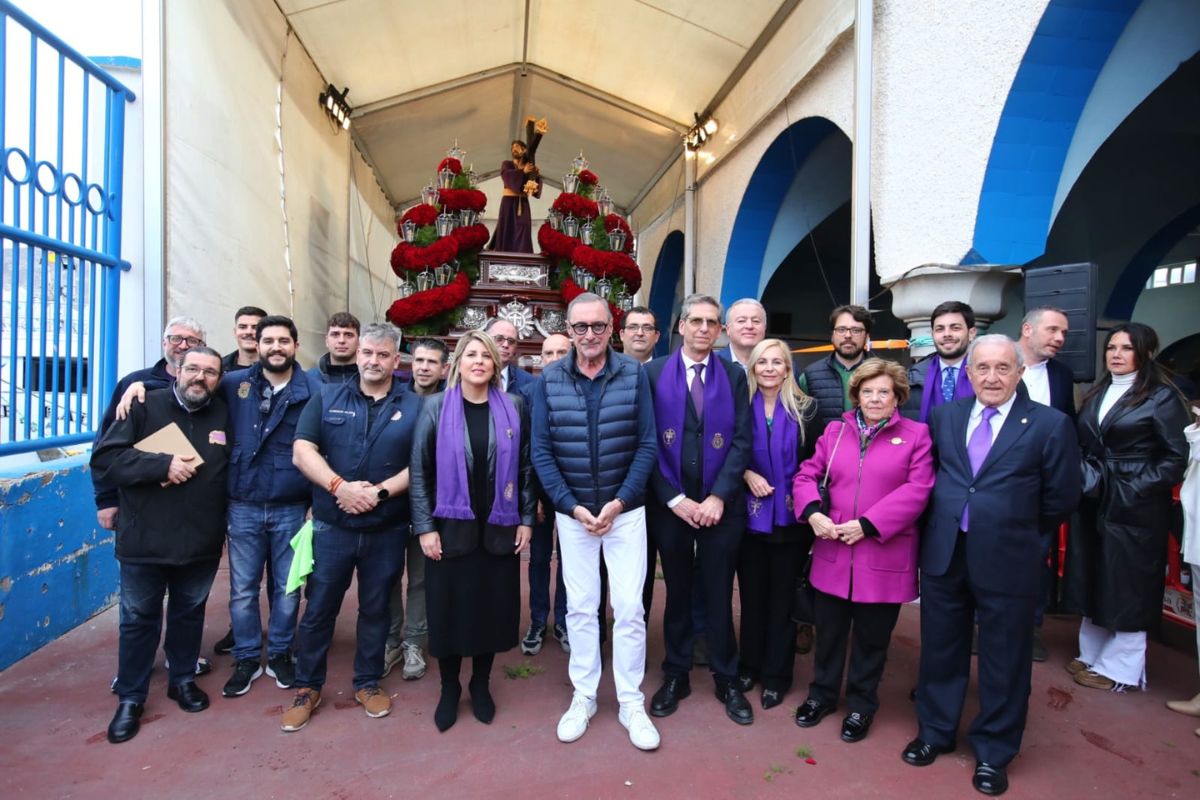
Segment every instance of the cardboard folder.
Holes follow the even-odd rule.
[[[172,422],[134,443],[133,447],[143,452],[176,456],[192,456],[191,465],[197,468],[202,465],[204,461],[176,423]],[[170,485],[168,481],[162,483],[163,487]]]

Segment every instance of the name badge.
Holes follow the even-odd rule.
[[[225,432],[214,430],[209,433],[208,440],[209,444],[212,444],[224,446],[227,444]]]

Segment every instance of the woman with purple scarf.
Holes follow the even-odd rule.
[[[897,410],[910,396],[906,371],[897,364],[872,357],[859,366],[848,384],[853,409],[829,424],[817,442],[814,455],[804,463],[792,486],[797,517],[808,521],[815,534],[810,581],[816,591],[814,603],[816,631],[814,675],[806,702],[796,710],[795,721],[801,727],[813,727],[837,707],[849,647],[850,653],[846,692],[847,715],[842,722],[841,739],[849,743],[865,739],[878,707],[878,689],[901,604],[917,598],[918,523],[933,486],[935,473],[927,425],[902,417]],[[822,489],[827,490],[828,506],[822,509]]]
[[[753,440],[749,467],[745,471],[747,518],[747,533],[741,540],[737,570],[741,612],[738,683],[744,694],[762,681],[761,705],[764,710],[778,706],[791,685],[794,668],[796,627],[790,613],[800,562],[812,546],[813,534],[808,525],[796,522],[790,485],[801,463],[812,451],[812,424],[816,414],[816,402],[802,391],[795,381],[789,349],[780,339],[765,339],[754,347],[747,361]]]
[[[529,541],[536,508],[529,451],[529,425],[523,399],[499,391],[499,354],[492,338],[482,331],[472,331],[460,339],[453,355],[446,391],[426,400],[414,434],[410,494],[413,528],[426,558],[426,595],[430,653],[439,660],[441,695],[433,719],[443,733],[456,722],[461,691],[460,672],[463,657],[472,657],[472,675],[468,684],[474,717],[488,725],[495,716],[495,704],[488,687],[495,653],[510,650],[518,644],[521,609],[519,555]]]

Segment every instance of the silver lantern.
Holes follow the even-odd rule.
[[[578,174],[574,172],[569,172],[563,176],[563,190],[567,193],[575,193],[578,188]]]
[[[583,268],[578,266],[573,266],[572,271],[572,278],[576,285],[585,291],[590,291],[594,280],[594,276],[590,272]]]
[[[613,283],[606,277],[597,280],[594,287],[594,292],[607,300],[609,299],[613,289]]]
[[[593,229],[591,224],[584,224],[579,231],[580,241],[585,245],[591,245],[592,243]]]
[[[410,297],[414,292],[413,284],[403,277],[399,282],[397,288],[399,297],[402,299]]]
[[[568,215],[563,221],[563,230],[566,235],[573,238],[577,236],[579,232],[579,222],[573,215]]]
[[[444,286],[448,284],[452,276],[453,269],[449,263],[441,263],[435,270],[435,281],[437,286]]]
[[[438,172],[439,188],[448,189],[452,188],[455,173],[447,166],[442,169]]]
[[[454,218],[451,214],[443,212],[437,216],[436,223],[437,233],[439,237],[444,237],[450,235],[454,226]]]
[[[623,252],[626,241],[626,234],[624,230],[620,228],[614,228],[608,235],[612,251]]]
[[[437,204],[438,196],[438,192],[432,183],[426,185],[422,190],[421,195],[423,204],[432,206]]]
[[[553,230],[557,231],[561,230],[563,218],[561,213],[555,210],[550,210],[547,215],[547,221]]]
[[[401,226],[401,231],[404,241],[411,244],[414,240],[417,226],[413,220],[409,219],[404,221]]]
[[[472,210],[464,210],[460,212],[461,225],[466,226],[471,226],[477,223],[478,215],[478,211]]]
[[[435,273],[427,268],[417,275],[416,280],[417,291],[425,291],[433,288],[436,282]]]

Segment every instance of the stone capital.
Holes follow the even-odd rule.
[[[1010,283],[1023,277],[1021,268],[1007,265],[952,265],[926,264],[909,271],[889,285],[892,296],[892,314],[909,325],[912,339],[929,340],[911,347],[911,355],[915,359],[933,352],[930,315],[935,307],[948,300],[957,300],[970,305],[976,315],[977,325],[981,333],[994,321],[1005,315],[1005,291]]]

